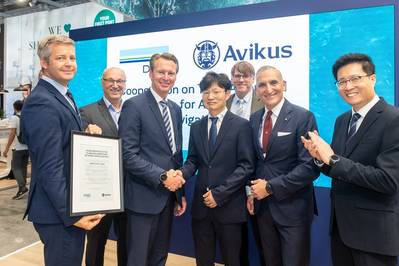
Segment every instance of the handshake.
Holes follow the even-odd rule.
[[[166,188],[172,192],[174,192],[183,186],[185,182],[185,180],[181,171],[179,170],[175,170],[171,169],[165,173],[166,177],[167,178],[164,178],[162,182],[165,187]]]

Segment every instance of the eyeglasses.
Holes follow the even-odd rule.
[[[251,77],[251,75],[236,74],[234,74],[233,77],[233,79],[238,80],[243,79],[247,79]]]
[[[102,79],[112,85],[116,83],[117,85],[121,85],[126,83],[126,80],[120,80],[122,79],[117,80],[104,78]]]
[[[210,89],[203,91],[202,93],[204,97],[210,97],[208,96],[212,95],[217,98],[221,95],[227,91],[223,90],[208,90]]]
[[[347,83],[349,82],[350,84],[355,86],[359,84],[362,78],[370,76],[371,75],[357,75],[359,76],[354,76],[348,79],[343,79],[335,82],[335,86],[336,85],[338,89],[343,89],[347,87]]]

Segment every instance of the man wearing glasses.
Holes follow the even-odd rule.
[[[371,265],[375,266],[384,265],[397,265],[397,257],[399,253],[399,154],[399,110],[387,103],[376,95],[375,88],[376,78],[374,65],[370,57],[364,54],[346,54],[338,59],[333,66],[333,72],[340,96],[352,106],[351,110],[338,117],[336,121],[331,146],[326,143],[316,132],[309,132],[310,139],[301,138],[314,159],[314,167],[326,175],[332,178],[331,201],[331,250],[333,265]]]
[[[90,124],[95,124],[102,129],[102,134],[114,137],[118,137],[118,122],[120,113],[122,106],[122,96],[126,86],[126,77],[123,69],[112,67],[104,70],[101,81],[103,92],[103,97],[98,101],[81,108],[80,111],[83,129],[85,129]],[[104,251],[110,228],[113,221],[117,239],[117,257],[119,266],[126,265],[127,260],[126,249],[126,217],[125,213],[116,213],[114,214],[107,214],[97,226],[87,233],[86,256],[85,262],[87,266],[98,266],[103,265],[104,259]]]
[[[231,74],[232,82],[234,86],[235,90],[235,94],[232,94],[227,101],[227,108],[232,112],[248,120],[249,120],[251,114],[262,108],[263,108],[263,104],[258,96],[257,96],[253,87],[255,72],[254,67],[249,62],[245,61],[240,61],[233,66],[231,70]]]
[[[230,96],[226,103],[227,108],[233,113],[245,119],[249,120],[251,114],[263,108],[264,106],[261,100],[257,95],[253,87],[255,72],[255,70],[252,64],[246,61],[239,61],[231,68],[231,79],[236,93]],[[240,253],[240,261],[242,266],[249,266],[249,245],[248,224],[243,222],[242,231],[242,243]],[[257,223],[255,215],[249,215],[249,221],[251,222],[254,238],[258,249],[260,265],[265,265],[259,235]]]

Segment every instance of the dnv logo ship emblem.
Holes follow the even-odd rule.
[[[209,40],[205,40],[197,44],[194,50],[193,55],[193,59],[196,65],[201,69],[207,70],[213,68],[218,62],[220,58],[220,50],[218,46],[215,42]]]

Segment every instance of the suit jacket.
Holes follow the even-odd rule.
[[[168,99],[168,104],[174,128],[174,134],[177,152],[173,154],[169,144],[166,130],[162,116],[157,103],[151,92],[148,90],[142,94],[131,98],[124,102],[119,120],[119,135],[122,139],[124,168],[125,172],[125,208],[139,213],[150,214],[157,214],[161,212],[165,205],[171,193],[164,186],[160,181],[161,172],[171,169],[181,168],[182,162],[182,115],[180,107],[172,101]]]
[[[198,219],[202,219],[206,217],[208,212],[212,212],[214,218],[221,223],[237,223],[246,221],[246,202],[245,185],[248,179],[253,172],[254,168],[254,160],[253,147],[251,137],[251,132],[248,121],[228,111],[227,111],[219,130],[213,154],[210,155],[208,141],[208,116],[204,117],[200,120],[192,124],[190,132],[189,149],[187,160],[182,168],[182,171],[185,178],[191,177],[198,169],[192,206],[192,217]],[[209,187],[218,206],[212,210],[204,205],[202,195],[207,191]]]
[[[29,221],[44,224],[51,224],[62,223],[66,226],[70,226],[82,217],[69,217],[70,207],[69,201],[70,187],[70,145],[71,131],[76,130],[81,131],[81,124],[80,117],[66,99],[51,84],[46,81],[41,79],[29,97],[25,101],[21,117],[21,124],[24,134],[24,138],[27,143],[32,164],[32,177],[30,187],[27,211]]]
[[[398,165],[399,159],[399,109],[389,105],[381,99],[366,115],[356,134],[347,143],[347,133],[351,115],[351,111],[345,113],[338,117],[335,124],[333,138],[331,146],[335,153],[341,156],[339,162],[332,167],[325,166],[322,172],[333,178],[331,191],[332,203],[332,219],[335,215],[340,235],[344,243],[350,247],[364,251],[394,256],[399,255],[399,169]]]
[[[260,98],[256,95],[256,91],[254,90],[252,90],[252,95],[251,110],[251,114],[265,107],[264,106],[264,105]],[[226,102],[226,105],[229,110],[231,109],[231,107],[233,100],[235,96],[235,94],[232,94]]]
[[[311,222],[314,214],[316,211],[313,185],[313,181],[317,178],[319,173],[313,169],[313,160],[301,142],[301,136],[305,136],[308,131],[317,129],[315,119],[313,114],[304,108],[292,104],[286,99],[273,128],[269,141],[266,158],[264,158],[262,148],[259,142],[259,135],[261,131],[262,121],[265,110],[264,108],[258,111],[252,115],[250,121],[252,129],[252,135],[257,156],[256,173],[254,178],[265,178],[271,185],[273,190],[273,194],[266,198],[260,201],[260,205],[256,206],[259,212],[269,209],[274,220],[281,224],[288,226],[293,226]]]
[[[85,106],[80,109],[80,113],[82,121],[82,128],[85,129],[90,124],[95,124],[99,126],[102,130],[102,134],[107,136],[118,137],[118,130],[112,117],[103,99],[98,100],[100,101]]]

